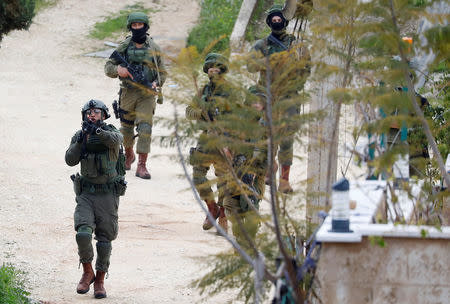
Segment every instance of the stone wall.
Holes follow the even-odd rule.
[[[361,243],[323,243],[317,271],[317,279],[320,287],[319,292],[322,302],[328,304],[363,304],[367,303],[380,304],[387,303],[404,304],[450,303],[450,241],[446,239],[429,239],[384,237],[385,247],[371,244],[368,237],[364,237]]]

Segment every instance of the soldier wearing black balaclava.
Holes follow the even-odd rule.
[[[251,49],[253,58],[247,65],[249,72],[260,72],[259,87],[266,88],[266,79],[265,60],[260,60],[260,57],[264,58],[272,56],[273,54],[291,50],[296,42],[295,36],[287,33],[286,29],[289,22],[283,14],[283,7],[280,5],[273,5],[267,12],[266,24],[271,28],[271,32],[268,37],[258,40]],[[279,186],[279,190],[285,193],[293,192],[293,190],[289,182],[290,169],[293,159],[293,151],[294,133],[292,129],[296,127],[291,126],[281,130],[278,135],[281,139],[279,143],[278,160],[281,166],[281,173]],[[284,92],[282,96],[278,96],[279,100],[292,98],[299,91],[303,89],[303,86],[309,73],[309,67],[307,66],[291,74],[296,76],[296,85],[288,92]],[[299,114],[299,106],[293,105],[285,109],[281,115],[281,119],[292,120],[292,117]],[[282,63],[272,61],[273,77],[282,73],[283,69]],[[309,55],[306,48],[302,47],[300,52],[302,55],[300,59],[309,61]],[[272,85],[276,80],[272,79]],[[275,162],[274,168],[278,167]]]
[[[115,58],[111,58],[106,62],[105,69],[105,73],[108,77],[115,78],[119,77],[121,81],[121,88],[119,94],[119,105],[118,114],[120,118],[121,126],[120,130],[124,137],[124,143],[126,159],[126,169],[130,170],[132,164],[136,158],[133,148],[136,136],[137,138],[136,151],[138,155],[138,163],[136,172],[136,176],[145,179],[150,179],[151,176],[147,169],[147,159],[150,152],[151,138],[154,112],[156,107],[155,94],[163,85],[167,74],[164,65],[159,46],[149,37],[147,33],[149,29],[149,20],[145,13],[139,12],[134,12],[129,15],[127,21],[127,27],[131,32],[132,35],[119,45],[116,50],[122,58],[126,59],[128,63],[143,69],[145,77],[145,82],[149,87],[136,81],[126,66]],[[135,125],[137,134],[133,133]],[[157,103],[161,103],[159,98]]]

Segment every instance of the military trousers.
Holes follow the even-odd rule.
[[[290,106],[280,118],[288,121],[287,126],[281,128],[279,136],[279,143],[277,147],[279,146],[278,155],[278,160],[281,166],[291,166],[293,162],[293,149],[295,134],[299,128],[296,123],[291,121],[296,116],[300,113],[298,106]]]
[[[121,129],[124,139],[124,147],[129,148],[134,146],[134,140],[135,136],[134,131],[134,126],[136,126],[137,136],[138,137],[136,149],[137,153],[150,153],[152,128],[156,105],[155,96],[150,94],[139,88],[135,87],[124,87],[121,89],[120,100],[120,113]]]
[[[77,203],[74,214],[74,227],[76,231],[82,226],[87,226],[91,227],[95,234],[95,238],[99,241],[103,241],[105,242],[112,241],[117,238],[118,232],[118,217],[119,197],[112,192],[102,193],[92,193],[88,191],[82,191],[80,195],[76,196],[76,203]]]
[[[212,164],[217,179],[215,182],[217,184],[218,196],[217,202],[219,206],[223,205],[224,190],[225,182],[224,180],[226,172],[226,165],[222,158],[222,155],[217,151],[205,151],[200,143],[198,144],[195,150],[190,156],[190,163],[193,167],[193,178],[194,184],[202,200],[215,201],[215,196],[212,187],[213,182],[208,180],[207,174]]]
[[[237,242],[245,248],[248,248],[248,243],[245,238],[245,234],[246,232],[251,239],[255,238],[260,225],[260,220],[256,212],[252,208],[248,206],[248,202],[241,196],[241,192],[235,181],[230,180],[226,183],[224,194],[225,192],[223,207],[224,205],[226,215],[232,224],[232,232]],[[259,202],[264,197],[265,185],[264,181],[266,172],[266,167],[257,166],[252,171],[256,173],[253,186],[259,194],[257,197],[258,203],[254,206],[259,210]],[[256,196],[256,194],[246,191],[247,196],[253,195]],[[239,225],[238,221],[241,221],[242,227]],[[245,232],[241,230],[245,228]]]
[[[80,263],[90,263],[94,255],[90,234],[84,229],[80,229],[80,227],[90,227],[95,234],[97,253],[96,269],[107,272],[110,264],[110,256],[112,248],[111,243],[118,236],[118,217],[119,197],[112,192],[104,193],[92,193],[88,191],[82,191],[81,194],[76,196],[76,206],[74,214],[74,227],[77,232],[78,251]]]

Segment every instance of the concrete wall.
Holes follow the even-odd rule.
[[[387,245],[383,248],[377,245],[371,245],[367,237],[364,237],[361,243],[323,243],[317,274],[320,297],[323,303],[332,304],[363,304],[367,303],[380,304],[387,303],[404,304],[450,303],[450,241],[445,239],[428,239],[385,237],[383,242]]]

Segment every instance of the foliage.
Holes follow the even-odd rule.
[[[448,73],[442,73],[448,59],[444,53],[448,48],[447,27],[438,25],[426,32],[424,36],[415,35],[410,26],[420,18],[428,17],[439,21],[439,14],[431,15],[424,10],[432,3],[425,1],[389,0],[381,1],[365,1],[349,0],[347,1],[315,1],[316,13],[312,27],[315,47],[323,57],[317,64],[321,67],[316,76],[319,81],[331,76],[336,78],[337,87],[330,91],[329,96],[337,105],[336,124],[339,120],[340,104],[347,103],[357,104],[364,122],[355,129],[354,134],[365,132],[370,137],[378,138],[374,149],[375,158],[369,158],[369,167],[384,178],[393,181],[392,168],[397,155],[408,153],[411,159],[411,170],[423,180],[422,197],[415,202],[415,216],[412,220],[417,224],[436,224],[436,214],[442,213],[442,194],[437,194],[435,189],[442,175],[435,160],[425,158],[435,143],[444,157],[449,148],[448,117]],[[415,57],[421,54],[435,53],[435,62],[441,62],[440,77],[429,77],[438,80],[429,82],[420,92],[429,97],[429,106],[420,95],[410,93],[415,91],[410,82],[423,72],[416,69]],[[400,143],[400,133],[407,132],[407,144],[387,144],[395,136]],[[421,120],[414,103],[418,104],[427,119],[427,124]],[[414,45],[402,40],[403,36],[414,36]],[[394,216],[400,223],[406,220],[401,216]],[[430,70],[435,63],[430,62],[425,68]],[[431,136],[426,135],[429,126]],[[325,22],[326,18],[330,18],[331,22]],[[428,44],[422,42],[426,37]],[[438,156],[435,150],[432,155]],[[434,95],[432,91],[440,92]]]
[[[3,36],[7,34],[13,30],[17,30],[28,29],[32,22],[32,18],[34,17],[35,0],[13,0],[9,1],[0,1],[0,43]]]
[[[206,151],[216,151],[210,158],[225,167],[225,174],[210,180],[210,184],[225,184],[230,197],[241,194],[249,197],[256,194],[241,180],[246,173],[255,176],[255,189],[264,189],[264,177],[268,168],[267,151],[267,138],[269,124],[273,130],[273,145],[278,147],[286,137],[294,137],[299,143],[302,137],[294,134],[305,134],[307,123],[314,119],[314,115],[305,115],[293,110],[308,102],[305,95],[298,95],[296,91],[302,89],[305,78],[298,75],[305,75],[306,61],[299,57],[300,46],[294,46],[290,51],[273,55],[268,63],[261,54],[246,54],[234,57],[228,64],[229,71],[217,85],[227,88],[227,98],[216,97],[213,101],[217,106],[219,115],[212,121],[201,119],[195,121],[180,117],[176,119],[158,119],[170,128],[177,127],[177,138],[172,135],[160,138],[162,143],[172,145],[177,143],[185,147],[196,143],[200,137]],[[303,219],[299,216],[304,205],[300,203],[305,194],[299,191],[288,197],[275,191],[275,201],[269,198],[269,205],[273,205],[277,213],[280,233],[276,233],[271,215],[259,212],[255,213],[256,222],[260,222],[259,233],[246,239],[243,235],[249,234],[248,218],[241,219],[244,230],[238,229],[239,219],[232,219],[235,235],[239,243],[249,256],[255,258],[258,252],[264,254],[266,271],[275,272],[274,260],[280,255],[280,241],[286,249],[296,247],[295,240],[305,239],[306,226]],[[202,99],[202,88],[208,79],[202,68],[205,56],[222,41],[218,39],[199,52],[194,45],[182,50],[177,58],[172,59],[174,63],[171,76],[178,86],[177,93],[170,97],[177,108],[182,110],[193,105],[197,106],[206,114],[209,104]],[[193,283],[203,292],[212,294],[229,289],[239,289],[239,298],[248,302],[257,299],[254,284],[255,278],[252,265],[235,253],[223,253],[210,260],[215,262],[212,271]],[[245,64],[251,64],[257,70],[270,71],[273,79],[270,85],[270,98],[263,83],[255,84],[255,76],[247,71]],[[226,156],[216,152],[225,149],[230,150],[230,164],[226,160]],[[244,165],[235,165],[237,156],[245,155]],[[273,109],[265,114],[263,109],[268,101]],[[289,257],[295,256],[297,251],[285,249]],[[268,287],[268,275],[263,286]],[[291,108],[290,117],[284,114]],[[259,204],[267,204],[266,199]],[[301,256],[297,262],[301,265]],[[260,300],[263,295],[258,293]],[[279,235],[287,237],[278,238]]]
[[[223,52],[229,47],[229,37],[231,34],[243,0],[205,0],[201,2],[201,10],[198,23],[190,32],[187,41],[187,46],[194,46],[201,52],[214,41],[224,34],[226,38],[215,44],[212,51]],[[273,3],[283,3],[283,0],[268,1],[259,0],[257,3],[248,25],[245,37],[246,41],[253,41],[261,38],[265,36],[270,32],[268,28],[265,24],[266,10]]]
[[[35,11],[36,13],[39,12],[39,11],[55,5],[60,0],[36,0],[35,7]]]
[[[242,3],[242,0],[205,0],[201,2],[202,4],[198,24],[191,30],[187,39],[187,46],[195,46],[200,51],[202,51],[214,41],[223,35],[227,37],[221,40],[213,46],[212,51],[223,51],[228,48],[229,40],[229,36],[231,33]]]
[[[0,270],[0,298],[2,304],[25,304],[30,302],[27,297],[30,293],[25,290],[25,284],[24,273],[18,270],[10,264],[3,264]]]
[[[103,39],[116,36],[120,34],[123,35],[128,31],[126,27],[127,22],[127,18],[130,13],[136,11],[141,11],[147,14],[157,11],[152,8],[146,8],[140,3],[136,4],[130,5],[127,6],[117,14],[111,16],[105,17],[105,21],[98,22],[95,24],[89,35],[93,38],[98,39]],[[151,24],[151,18],[150,21]]]

